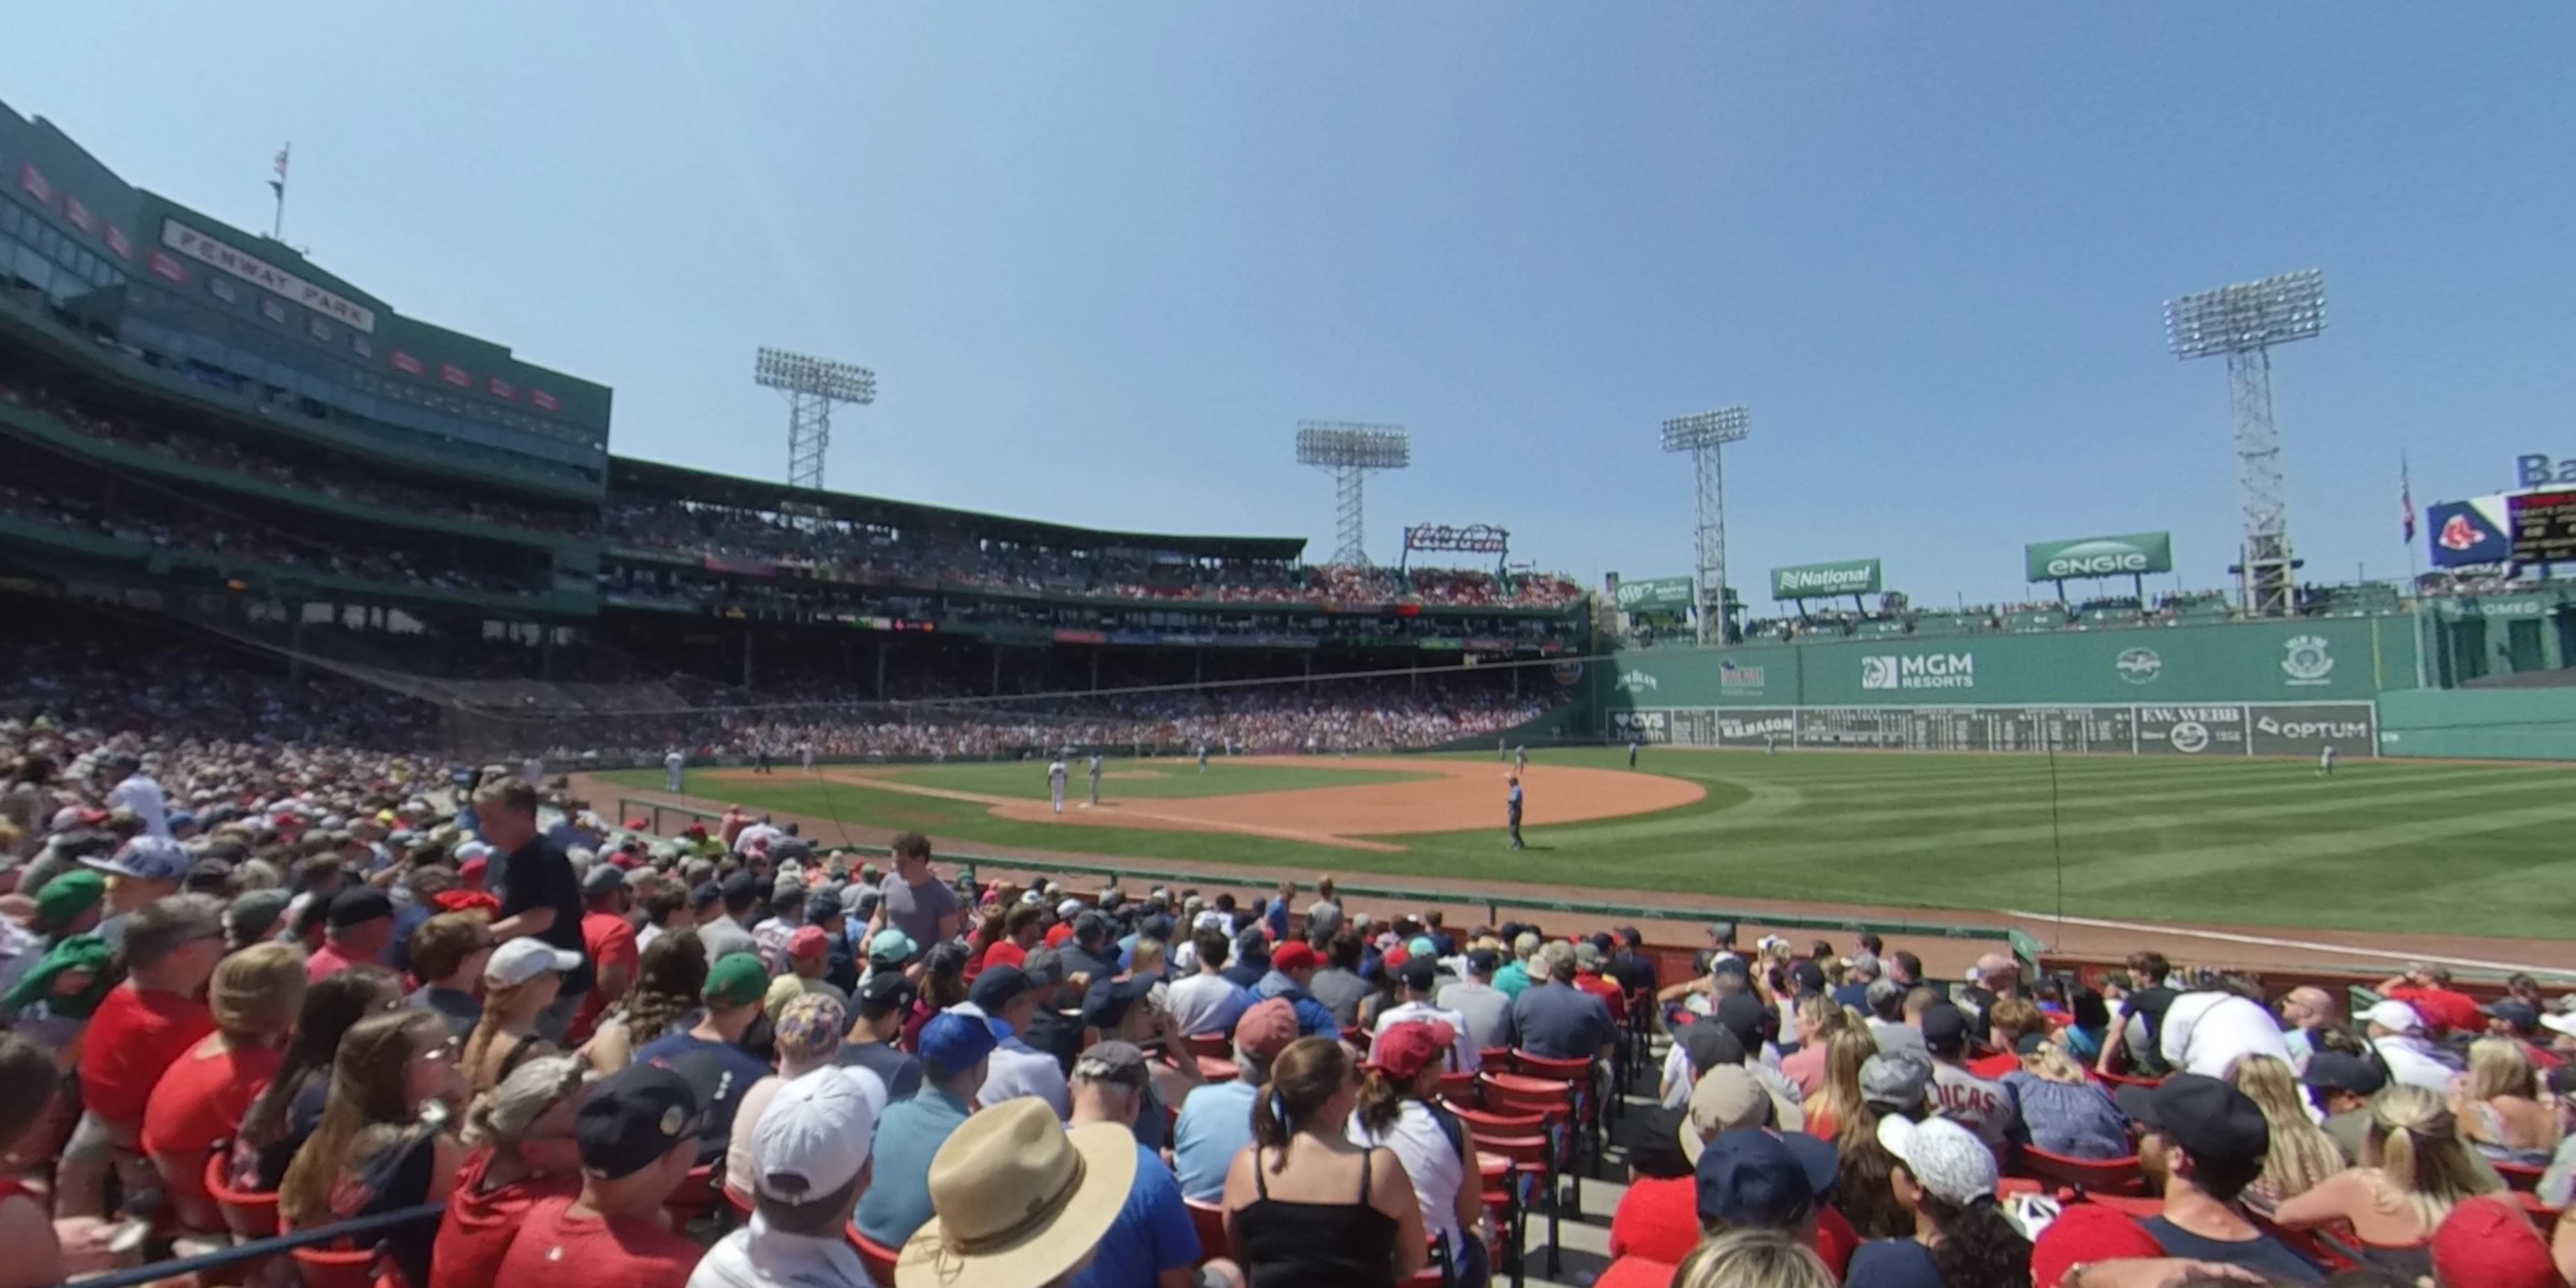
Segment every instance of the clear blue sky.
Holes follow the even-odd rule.
[[[49,6],[0,42],[0,99],[52,118],[127,178],[251,228],[266,227],[270,152],[294,141],[288,240],[394,305],[616,388],[616,451],[769,478],[784,472],[783,407],[748,379],[755,345],[792,346],[876,367],[881,402],[842,419],[829,474],[836,488],[1083,523],[1304,536],[1331,550],[1329,481],[1290,462],[1300,417],[1396,422],[1411,427],[1416,467],[1371,487],[1372,554],[1392,561],[1405,522],[1499,522],[1544,567],[1645,576],[1689,571],[1690,480],[1655,444],[1663,416],[1746,403],[1756,434],[1729,455],[1733,573],[1761,601],[1771,565],[1874,554],[1920,602],[2017,594],[2023,541],[2170,528],[2185,583],[2220,585],[2237,524],[2223,366],[2165,354],[2159,304],[2171,295],[2314,265],[2328,274],[2330,332],[2276,355],[2294,540],[2312,578],[2398,573],[2397,458],[2411,451],[2418,504],[2506,487],[2516,452],[2576,456],[2576,266],[2567,231],[2576,147],[2576,6],[2295,3],[1385,4],[448,3],[412,8],[313,2],[203,6],[124,0]]]

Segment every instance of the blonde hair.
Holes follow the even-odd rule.
[[[2051,1029],[2046,1015],[2036,1003],[2024,998],[2012,997],[1998,999],[1989,1011],[1987,1021],[1990,1029],[2001,1031],[2008,1036],[2002,1047],[2009,1051],[2022,1036],[2032,1033],[2047,1034]]]
[[[1730,1230],[1707,1239],[1679,1265],[1671,1281],[1673,1288],[1836,1288],[1835,1277],[1815,1252],[1780,1232],[1764,1229]]]
[[[2249,1054],[2236,1060],[2229,1068],[2229,1081],[2258,1106],[2267,1122],[2270,1140],[2261,1172],[2253,1184],[2276,1201],[2300,1195],[2348,1166],[2341,1147],[2308,1117],[2291,1065],[2270,1055]]]
[[[2456,1120],[2442,1098],[2422,1088],[2397,1083],[2382,1091],[2373,1101],[2365,1139],[2364,1164],[2375,1169],[2418,1216],[2428,1236],[2458,1202],[2498,1188],[2475,1169],[2458,1134]]]
[[[501,1026],[520,998],[530,994],[545,975],[514,985],[488,986],[478,1021],[465,1042],[462,1056],[463,1066],[476,1090],[489,1090],[492,1084],[484,1082],[480,1071],[493,1042],[502,1035]],[[638,1047],[650,1038],[634,1042]]]
[[[1163,941],[1148,937],[1138,939],[1132,953],[1130,971],[1133,976],[1145,976],[1164,964],[1166,954],[1166,947]]]
[[[1866,1129],[1861,1122],[1867,1117],[1861,1093],[1860,1072],[1865,1061],[1878,1052],[1873,1034],[1863,1026],[1851,1025],[1839,1028],[1823,1038],[1826,1054],[1823,1087],[1806,1102],[1810,1116],[1820,1112],[1830,1117],[1835,1127],[1838,1144],[1862,1130],[1875,1131],[1874,1118]]]
[[[229,955],[217,964],[209,983],[209,1001],[216,1023],[229,1039],[244,1041],[282,1040],[291,1032],[303,1004],[307,986],[304,955],[295,946],[274,942],[255,944]]]
[[[2467,1097],[2474,1101],[2485,1101],[2501,1096],[2515,1096],[2536,1101],[2539,1097],[2538,1075],[2529,1057],[2519,1042],[2506,1037],[2490,1036],[2477,1039],[2469,1048]]]
[[[1810,994],[1797,1002],[1795,1010],[1797,1017],[1811,1026],[1814,1041],[1823,1042],[1835,1032],[1854,1024],[1850,1013],[1827,994]]]
[[[2064,1047],[2054,1042],[2049,1042],[2030,1054],[2022,1057],[2022,1068],[2034,1076],[2049,1082],[2068,1085],[2084,1085],[2090,1081],[2087,1071],[2073,1059]]]

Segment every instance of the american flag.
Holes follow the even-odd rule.
[[[282,199],[283,192],[288,176],[290,160],[291,144],[281,147],[275,155],[273,161],[273,169],[274,177],[268,182],[275,193]]]

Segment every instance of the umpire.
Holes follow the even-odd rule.
[[[1507,823],[1511,850],[1522,850],[1526,848],[1521,837],[1521,827],[1523,811],[1523,793],[1518,775],[1508,775],[1507,780],[1508,787],[1507,800]]]

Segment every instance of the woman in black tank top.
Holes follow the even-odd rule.
[[[1409,1180],[1390,1150],[1361,1148],[1347,1141],[1346,1128],[1358,1100],[1359,1070],[1347,1051],[1334,1038],[1302,1038],[1282,1052],[1253,1109],[1254,1144],[1235,1158],[1225,1186],[1224,1201],[1229,1238],[1253,1288],[1302,1288],[1322,1284],[1340,1288],[1393,1288],[1420,1270],[1429,1258],[1422,1217]]]

